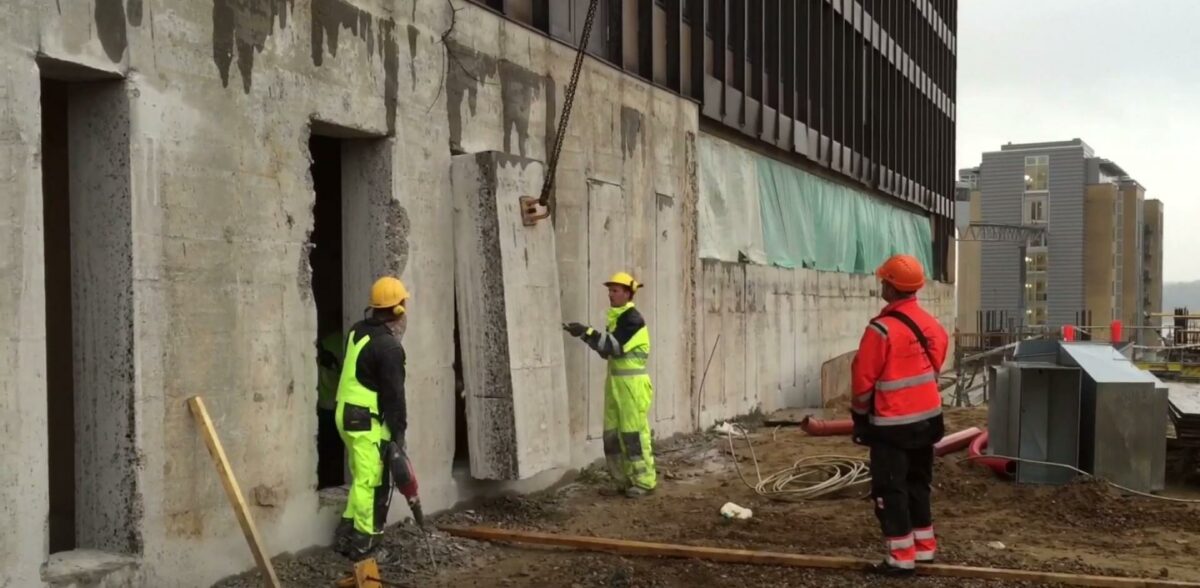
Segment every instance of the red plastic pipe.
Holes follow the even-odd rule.
[[[833,420],[827,420],[817,419],[807,415],[802,421],[800,426],[808,435],[815,436],[851,435],[853,431],[853,422],[851,419]]]
[[[946,436],[934,445],[934,454],[938,457],[961,450],[968,447],[972,440],[984,432],[977,427],[971,427]]]
[[[982,451],[987,447],[988,439],[988,432],[985,431],[976,436],[969,446],[969,456],[971,460],[990,469],[999,476],[1011,476],[1015,474],[1016,466],[1015,462],[1004,458],[985,455]]]

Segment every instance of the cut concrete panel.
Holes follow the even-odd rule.
[[[69,100],[70,160],[71,308],[73,326],[75,461],[75,520],[77,546],[120,553],[138,553],[141,548],[140,525],[143,505],[137,486],[137,475],[142,457],[136,445],[133,348],[133,266],[129,125],[129,101],[123,81],[73,86]]]
[[[570,459],[569,423],[559,285],[553,225],[546,219],[529,228],[522,224],[519,197],[538,194],[544,173],[542,163],[495,152],[454,156],[451,175],[455,202],[456,286],[461,338],[472,476],[483,479],[524,479],[553,468],[567,467]]]

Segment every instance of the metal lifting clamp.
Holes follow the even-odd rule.
[[[519,198],[521,210],[522,222],[524,226],[534,226],[540,220],[550,216],[549,208],[541,203],[539,198],[527,196]]]

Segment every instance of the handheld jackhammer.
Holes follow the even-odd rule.
[[[418,492],[418,481],[410,460],[401,446],[394,441],[389,441],[387,449],[387,454],[390,472],[396,487],[405,498],[412,514],[414,521],[421,530],[424,537],[430,562],[436,566],[429,534],[424,525],[423,511]]]
[[[413,515],[414,520],[418,526],[424,528],[423,513],[418,492],[418,481],[410,461],[405,452],[394,440],[388,443],[388,454],[389,468],[396,487],[405,498]]]

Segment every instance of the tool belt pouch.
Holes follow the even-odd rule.
[[[369,408],[348,404],[343,407],[343,429],[347,432],[361,432],[370,431],[372,427],[372,415]]]

